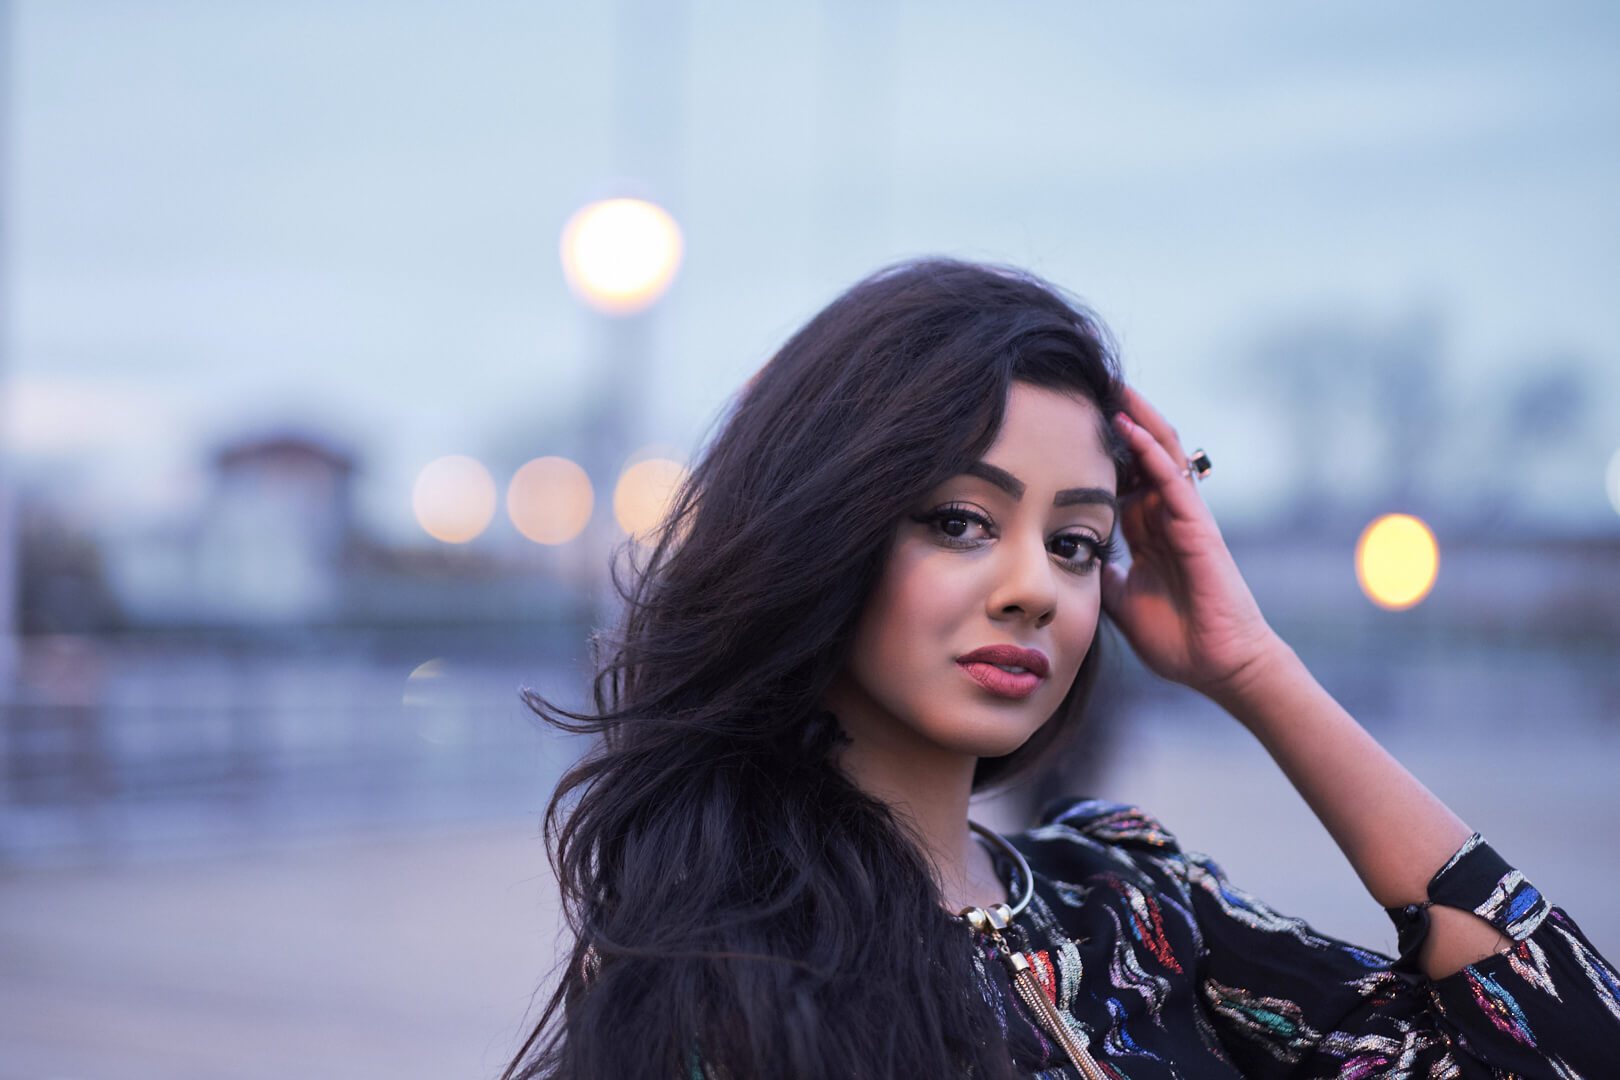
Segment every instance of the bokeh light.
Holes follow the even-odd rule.
[[[445,661],[441,658],[432,658],[416,666],[407,677],[402,703],[406,706],[423,706],[429,703],[431,695],[427,691],[434,681],[442,678],[445,673]]]
[[[610,315],[627,315],[642,310],[661,297],[675,277],[684,250],[680,227],[664,209],[644,200],[621,198],[590,203],[575,213],[564,226],[560,244],[562,263],[570,287],[591,306]]]
[[[594,501],[592,486],[584,468],[567,458],[549,456],[531,460],[519,468],[508,486],[506,502],[508,516],[521,534],[535,542],[550,545],[563,544],[579,535],[589,521]]]
[[[462,694],[457,691],[451,678],[452,671],[444,658],[433,658],[420,664],[407,676],[403,702],[416,729],[416,733],[423,741],[441,748],[453,748],[466,741],[468,730],[469,706]]]
[[[614,513],[619,524],[626,532],[639,539],[645,538],[662,522],[669,509],[674,495],[686,476],[686,469],[679,463],[666,458],[654,457],[638,461],[628,466],[621,474],[614,493]]]
[[[1376,519],[1362,533],[1357,543],[1355,560],[1358,582],[1368,597],[1381,607],[1393,610],[1409,608],[1423,599],[1431,589],[1437,576],[1439,553],[1433,533],[1425,523],[1414,517],[1402,514],[1389,514]]]
[[[430,536],[447,543],[466,543],[482,533],[494,516],[497,498],[496,488],[490,473],[480,462],[468,456],[452,455],[434,460],[421,470],[412,489],[412,506],[417,521]]]
[[[1617,514],[1620,514],[1620,449],[1617,449],[1609,460],[1606,472],[1606,491],[1611,505]]]

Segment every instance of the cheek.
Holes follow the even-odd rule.
[[[868,694],[897,715],[911,715],[940,690],[953,658],[953,649],[962,646],[961,631],[974,603],[973,591],[965,576],[941,573],[945,562],[932,551],[911,549],[902,544],[892,555],[882,578],[870,597],[855,635],[849,669]]]
[[[926,556],[897,551],[868,604],[856,636],[858,660],[865,659],[868,669],[895,671],[928,661],[960,619],[961,585],[933,571],[933,561]]]
[[[1081,592],[1072,599],[1070,612],[1062,619],[1055,636],[1065,675],[1061,682],[1065,693],[1094,642],[1098,629],[1101,610],[1100,591],[1094,587]]]

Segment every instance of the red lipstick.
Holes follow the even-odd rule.
[[[997,645],[977,649],[960,657],[956,661],[971,678],[987,691],[998,696],[1017,699],[1027,697],[1035,691],[1048,674],[1049,664],[1045,655],[1037,650],[1025,649],[1007,645]],[[1013,671],[1007,668],[1019,668],[1023,670]]]

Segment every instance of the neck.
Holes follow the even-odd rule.
[[[951,911],[1008,901],[1007,890],[996,875],[992,859],[968,828],[969,802],[976,757],[951,752],[913,737],[897,724],[871,722],[858,710],[833,708],[851,742],[841,750],[837,763],[854,784],[890,807],[933,868],[944,906]]]

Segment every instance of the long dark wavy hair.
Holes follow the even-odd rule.
[[[1095,317],[1036,278],[1013,270],[933,258],[889,267],[852,287],[811,320],[749,382],[679,493],[644,562],[621,588],[627,606],[618,634],[598,637],[594,711],[569,712],[526,690],[525,702],[556,728],[599,736],[594,749],[561,779],[543,823],[574,945],[570,964],[505,1077],[628,1078],[1009,1077],[1012,1063],[995,1016],[977,992],[969,934],[945,912],[929,863],[887,806],[856,788],[836,767],[837,720],[818,703],[840,669],[899,522],[918,497],[981,458],[997,436],[1013,382],[1073,393],[1096,404],[1105,419],[1121,409],[1122,380],[1109,337]],[[1101,660],[1095,642],[1062,706],[1018,751],[978,762],[974,790],[1007,782],[1056,746],[1081,715]],[[1126,450],[1105,420],[1098,430],[1125,487]]]

